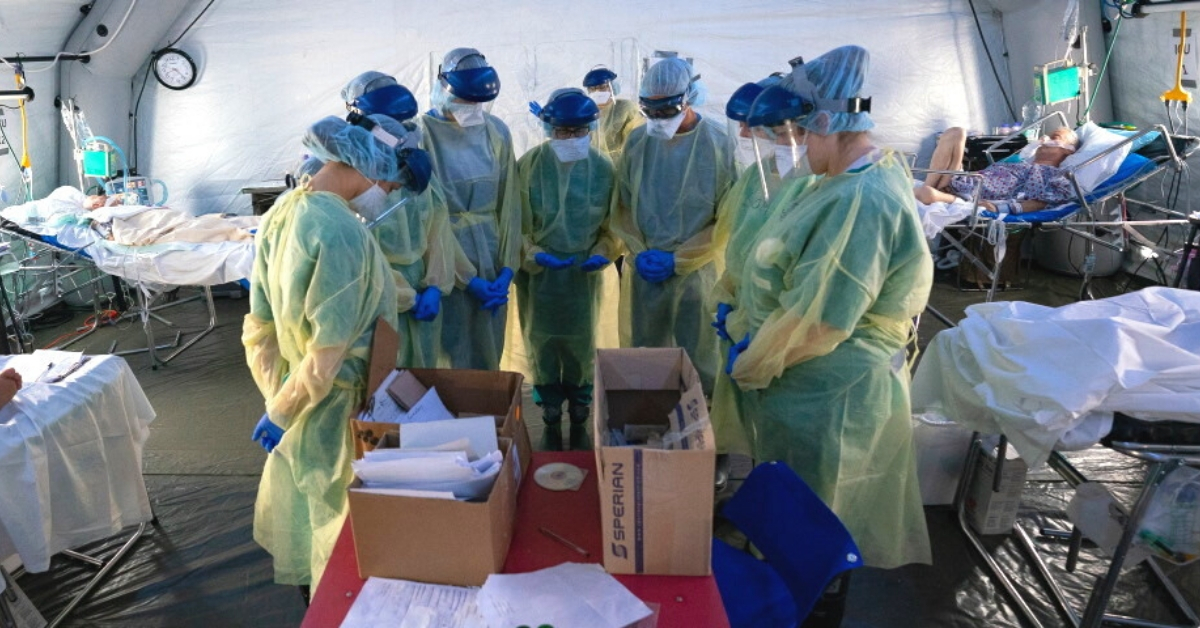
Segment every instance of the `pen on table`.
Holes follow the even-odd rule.
[[[544,527],[539,527],[539,531],[550,538],[557,541],[586,557],[590,557],[590,553],[586,550],[576,544],[556,533]]]
[[[33,381],[37,382],[41,382],[45,376],[51,372],[54,366],[54,362],[49,362],[47,368]]]

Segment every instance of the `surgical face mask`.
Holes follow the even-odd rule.
[[[382,189],[376,182],[365,191],[348,202],[350,208],[369,222],[378,218],[387,209],[387,192]]]
[[[773,144],[760,138],[752,137],[738,137],[735,158],[741,164],[751,166],[767,155],[772,153],[773,148]]]
[[[556,155],[560,162],[567,163],[582,160],[588,157],[590,142],[590,136],[585,135],[584,137],[565,139],[553,139],[549,140],[550,146]]]
[[[447,106],[447,110],[461,127],[467,127],[480,125],[485,123],[484,111],[482,103],[456,103],[452,102]]]
[[[588,95],[598,106],[602,106],[608,104],[612,97],[612,92],[604,90],[590,92]]]
[[[673,137],[681,126],[685,116],[686,112],[682,112],[670,118],[658,119],[646,119],[647,132],[650,136],[662,139],[669,139]]]
[[[786,177],[791,172],[795,170],[797,175],[803,176],[811,173],[811,168],[808,163],[807,154],[807,146],[802,145],[795,148],[793,153],[793,146],[787,145],[775,145],[775,161],[778,174],[782,177]]]

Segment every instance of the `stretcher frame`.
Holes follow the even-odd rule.
[[[1186,446],[1114,442],[1109,449],[1151,463],[1140,491],[1131,509],[1122,511],[1126,517],[1121,537],[1115,549],[1108,569],[1093,589],[1081,616],[1071,604],[1029,535],[1019,524],[1014,524],[1014,534],[1017,544],[1026,554],[1051,595],[1057,610],[1075,628],[1100,628],[1103,622],[1139,628],[1199,628],[1200,619],[1165,573],[1153,555],[1145,561],[1155,579],[1160,583],[1175,605],[1188,619],[1186,624],[1166,624],[1107,612],[1107,607],[1124,565],[1127,554],[1146,511],[1159,486],[1171,471],[1184,464],[1200,467],[1200,446]],[[954,502],[958,523],[972,550],[984,563],[993,579],[1000,584],[1014,603],[1021,618],[1035,628],[1044,628],[1024,597],[987,550],[967,519],[966,498],[973,480],[978,459],[983,453],[980,432],[972,435]],[[1051,452],[1047,465],[1074,488],[1088,480],[1060,452]],[[1043,529],[1040,534],[1047,537],[1068,539],[1069,547],[1065,570],[1073,573],[1083,539],[1081,531],[1074,527],[1071,532]],[[993,490],[997,490],[1006,454],[1007,440],[1001,434]]]
[[[1170,168],[1178,173],[1184,169],[1186,160],[1195,149],[1195,141],[1186,155],[1179,155],[1172,138],[1196,139],[1189,136],[1171,135],[1163,125],[1155,125],[1134,134],[1065,173],[1075,193],[1075,199],[1058,207],[1076,205],[1074,211],[1051,220],[1037,220],[1036,215],[1055,210],[1051,208],[1027,214],[1009,214],[1002,220],[979,205],[982,175],[973,172],[917,169],[913,172],[957,175],[978,178],[971,198],[972,214],[963,221],[944,227],[941,236],[960,253],[960,263],[970,263],[984,279],[985,302],[991,302],[1000,288],[1001,267],[1005,254],[998,255],[991,264],[972,253],[973,245],[994,240],[1006,240],[1010,233],[1026,228],[1036,230],[1062,230],[1083,238],[1085,245],[1085,260],[1079,296],[1080,300],[1092,297],[1091,282],[1094,276],[1094,253],[1096,245],[1124,254],[1135,241],[1138,246],[1148,248],[1157,256],[1169,258],[1177,256],[1177,252],[1159,247],[1136,230],[1138,226],[1188,225],[1188,216],[1172,207],[1163,207],[1156,204],[1127,197],[1126,193],[1148,179]],[[1130,145],[1136,140],[1155,131],[1160,133],[1168,148],[1168,157],[1153,160],[1154,168],[1147,168],[1115,184],[1100,196],[1086,194],[1076,179],[1075,171],[1092,164]],[[1143,221],[1122,219],[1106,221],[1098,214],[1101,205],[1112,199],[1146,208],[1154,213],[1164,215],[1166,219]],[[1065,113],[1055,111],[998,140],[984,150],[990,163],[995,163],[995,154],[1008,142],[1030,129],[1037,128],[1056,117],[1064,127],[1068,126]],[[1104,238],[1101,230],[1114,230],[1116,239]]]
[[[200,286],[202,293],[189,298],[159,305],[155,303],[179,285],[161,289],[139,281],[126,279],[136,287],[138,295],[135,307],[121,315],[115,322],[136,318],[141,320],[144,334],[147,340],[147,347],[116,352],[116,342],[109,349],[109,353],[122,356],[144,353],[149,353],[153,370],[165,365],[212,332],[217,324],[215,305],[210,286]],[[37,234],[28,231],[9,221],[2,221],[0,225],[0,231],[25,242],[31,249],[39,252],[32,259],[47,253],[52,261],[48,266],[26,266],[23,262],[20,271],[33,271],[54,272],[56,290],[60,280],[86,270],[94,270],[101,274],[85,284],[66,291],[59,290],[59,297],[81,290],[113,275],[98,268],[82,249],[75,249],[47,242]],[[156,344],[151,318],[171,327],[175,327],[175,323],[156,313],[162,310],[200,299],[204,300],[209,318],[205,328],[180,346],[182,332],[177,331],[171,343],[160,345]],[[60,345],[50,348],[63,349],[91,335],[98,325]],[[100,306],[93,298],[93,309],[98,315]],[[159,352],[176,349],[161,358]],[[57,273],[67,268],[70,272],[61,276]],[[58,259],[59,254],[67,256],[65,261]]]

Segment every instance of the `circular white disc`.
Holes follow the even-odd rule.
[[[551,463],[538,468],[535,472],[534,480],[540,486],[549,490],[555,491],[576,490],[583,482],[585,475],[581,468],[567,463]]]

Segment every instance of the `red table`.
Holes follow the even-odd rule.
[[[590,452],[534,452],[532,463],[533,469],[552,462],[569,462],[587,471],[587,480],[578,491],[553,492],[542,488],[532,481],[532,473],[527,472],[518,497],[516,526],[510,550],[503,569],[504,573],[523,573],[553,566],[565,562],[599,562],[601,547],[600,513],[594,454]],[[659,605],[658,627],[725,628],[729,626],[715,581],[711,576],[701,577],[617,575],[616,579],[646,603]],[[359,577],[351,527],[348,520],[338,540],[322,581],[302,624],[302,628],[335,628],[341,624],[365,581]],[[565,537],[590,552],[591,557],[587,558],[540,533],[538,527],[544,527]]]

